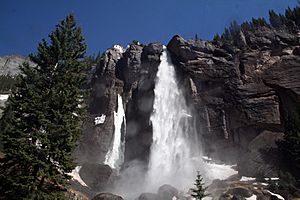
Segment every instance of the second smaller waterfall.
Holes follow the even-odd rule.
[[[126,121],[125,116],[125,112],[123,106],[122,98],[118,93],[117,101],[118,105],[117,108],[117,112],[114,112],[114,132],[113,143],[111,147],[106,155],[104,164],[106,164],[110,166],[110,167],[118,170],[123,163],[124,161],[125,141],[125,131],[126,133],[125,127]]]

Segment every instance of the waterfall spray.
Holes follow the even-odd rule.
[[[180,89],[176,80],[176,73],[167,50],[165,49],[161,57],[161,62],[158,69],[155,88],[154,111],[150,119],[153,126],[153,142],[151,148],[150,159],[148,168],[148,172],[146,180],[149,186],[153,190],[163,184],[170,184],[184,190],[181,186],[188,187],[192,184],[197,170],[201,169],[201,163],[196,163],[197,161],[193,159],[193,154],[200,158],[199,145],[192,145],[191,141],[195,142],[194,139],[196,136],[195,130],[192,126],[192,114],[186,103],[183,92]]]
[[[153,129],[153,135],[148,167],[145,167],[139,160],[135,160],[128,164],[125,170],[121,172],[120,178],[116,184],[114,192],[118,193],[126,199],[134,199],[143,192],[147,192],[156,193],[158,188],[165,184],[171,185],[182,191],[186,192],[193,186],[194,180],[199,170],[205,181],[207,183],[216,178],[224,179],[236,173],[230,166],[220,165],[213,163],[207,163],[203,162],[201,150],[198,137],[199,135],[196,130],[195,119],[185,100],[184,94],[179,86],[176,76],[175,69],[171,61],[168,51],[165,48],[160,58],[161,62],[158,68],[154,92],[155,96],[154,99],[153,112],[150,118]]]

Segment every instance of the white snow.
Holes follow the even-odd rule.
[[[257,196],[253,194],[251,197],[245,199],[248,200],[256,200],[257,198]]]
[[[210,176],[210,180],[218,179],[223,180],[224,180],[230,177],[231,176],[235,175],[239,172],[232,168],[236,166],[234,165],[217,164],[215,163],[205,163],[206,165],[206,169],[208,173]]]
[[[99,117],[100,116],[96,117],[95,117],[94,121],[95,125],[102,124],[105,122],[106,115],[103,114]]]
[[[9,95],[10,94],[0,94],[0,100],[2,101],[6,101],[8,99]]]
[[[124,53],[124,50],[122,46],[118,45],[114,45],[113,48],[115,50],[120,53]]]
[[[285,200],[281,195],[270,192],[272,191],[267,190],[267,192],[274,196],[276,196],[278,199]]]
[[[207,162],[212,161],[212,158],[211,158],[207,156],[202,156],[202,159]]]
[[[68,174],[68,175],[72,176],[74,180],[76,180],[82,185],[88,187],[85,182],[81,179],[79,172],[81,168],[81,166],[75,166],[77,167],[73,170],[72,171],[72,172]]]
[[[280,179],[276,177],[272,178],[264,178],[265,180],[269,180],[278,181]]]
[[[240,180],[241,181],[252,181],[256,180],[256,178],[250,177],[248,177],[242,176]]]
[[[35,143],[36,147],[39,149],[41,149],[42,145],[41,141],[38,139],[37,139]]]

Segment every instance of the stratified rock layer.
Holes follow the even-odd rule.
[[[265,163],[259,155],[258,148],[274,147],[275,141],[282,138],[284,129],[283,123],[285,115],[295,109],[299,104],[300,70],[300,58],[297,54],[300,42],[299,34],[292,34],[282,30],[276,30],[270,27],[261,27],[255,30],[240,32],[243,37],[235,39],[237,44],[232,44],[194,40],[186,40],[179,36],[174,36],[167,46],[172,55],[173,61],[177,67],[184,86],[187,90],[187,98],[197,114],[200,130],[202,134],[205,153],[214,158],[227,162],[239,162],[239,173],[254,177],[259,173],[270,175],[274,172],[268,168],[264,167]],[[258,138],[264,139],[264,145],[254,145]],[[261,164],[251,165],[256,162]]]

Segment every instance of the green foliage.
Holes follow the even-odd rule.
[[[225,28],[224,33],[222,36],[223,39],[228,40],[233,40],[239,35],[241,28],[241,26],[237,23],[238,22],[234,20],[234,21],[231,22],[229,28]]]
[[[288,8],[285,13],[285,18],[286,16],[287,21],[291,21],[294,22],[300,29],[300,7],[298,6],[297,5],[294,9]]]
[[[205,193],[207,189],[207,187],[204,187],[203,179],[199,172],[197,172],[197,174],[196,179],[194,185],[196,187],[191,189],[191,190],[193,194],[190,195],[196,199],[196,200],[200,200],[209,195]]]
[[[252,27],[254,28],[259,27],[268,26],[268,24],[264,18],[256,18],[258,19],[252,18]]]
[[[9,75],[1,75],[0,78],[0,92],[3,93],[11,93],[9,92],[13,89],[15,82],[15,78]]]
[[[3,149],[5,156],[1,161],[0,176],[0,199],[64,199],[63,191],[67,183],[70,178],[67,174],[75,167],[71,154],[76,146],[76,143],[81,133],[81,122],[84,115],[84,110],[77,105],[82,104],[84,92],[82,89],[86,79],[86,66],[84,60],[86,46],[79,27],[77,27],[73,16],[69,15],[66,19],[62,21],[50,35],[50,44],[45,40],[38,44],[38,53],[30,56],[31,60],[38,65],[31,68],[27,62],[20,66],[21,74],[18,78],[14,91],[8,101],[0,121],[0,135],[3,142]]]
[[[97,55],[90,56],[86,56],[84,59],[85,64],[86,63],[85,65],[89,67],[87,68],[93,67],[91,66],[96,65],[100,63],[101,55],[101,54],[99,51]]]
[[[213,38],[213,42],[217,42],[221,40],[221,36],[219,34],[215,34]]]
[[[277,14],[274,10],[270,10],[269,13],[269,18],[270,24],[268,24],[266,20],[263,18],[254,18],[249,22],[245,22],[240,25],[235,21],[232,22],[228,28],[225,28],[224,32],[222,35],[220,41],[218,37],[214,37],[213,42],[219,41],[233,43],[237,37],[240,31],[246,32],[248,31],[252,32],[261,27],[270,27],[270,25],[275,28],[284,28],[289,31],[299,30],[300,26],[300,3],[299,1],[299,5],[292,9],[291,8],[287,8],[284,15],[282,14]]]
[[[299,5],[292,9],[290,7],[286,9],[285,13],[284,15],[280,14],[278,14],[274,11],[273,10],[269,11],[269,17],[270,23],[273,27],[278,28],[293,28],[293,26],[298,26],[296,27],[300,28],[300,2]]]
[[[300,179],[300,128],[300,108],[296,111],[288,114],[285,120],[285,129],[284,140],[282,141],[277,142],[278,148],[282,155],[285,170],[291,173],[299,183]]]
[[[289,172],[279,171],[278,178],[279,176],[279,180],[274,180],[268,179],[267,181],[269,190],[275,193],[278,193],[284,196],[285,199],[291,199],[294,197],[300,197],[300,189],[298,188],[297,187],[297,182],[296,180]]]
[[[140,45],[140,42],[138,40],[134,40],[133,39],[132,44],[136,45]]]
[[[275,28],[279,28],[283,27],[285,23],[285,19],[283,15],[279,14],[277,14],[274,10],[270,10],[269,13],[269,19],[271,26],[273,26]]]

